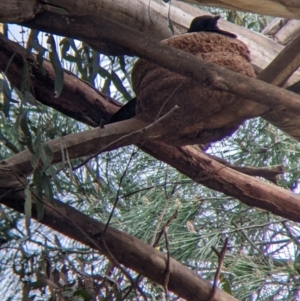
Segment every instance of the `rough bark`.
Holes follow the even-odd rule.
[[[64,88],[59,98],[56,98],[54,92],[54,85],[55,73],[50,62],[44,59],[43,67],[45,72],[43,72],[35,62],[35,56],[26,57],[26,50],[18,44],[10,41],[0,34],[0,70],[5,73],[13,85],[20,90],[22,85],[23,77],[23,70],[24,60],[27,59],[31,67],[32,75],[30,79],[32,86],[40,88],[34,89],[33,94],[37,100],[42,99],[42,103],[55,109],[58,108],[60,112],[73,116],[80,121],[95,126],[99,125],[92,122],[92,120],[103,120],[103,122],[108,122],[110,118],[122,105],[108,96],[93,88],[87,83],[80,80],[69,71],[65,70],[64,75]],[[86,116],[92,114],[87,121]]]
[[[31,19],[35,17],[36,14],[40,12],[39,0],[11,0],[9,1],[1,1],[0,4],[0,19],[5,19],[6,21],[4,22],[23,22]]]
[[[171,32],[168,28],[168,17],[169,15],[175,34],[186,32],[192,19],[196,16],[207,14],[207,12],[185,3],[179,1],[166,4],[162,1],[158,0],[134,0],[122,1],[100,0],[85,2],[87,1],[76,1],[72,0],[62,1],[52,0],[54,1],[47,1],[47,5],[40,5],[39,8],[45,10],[54,11],[61,7],[60,15],[62,19],[66,17],[63,14],[77,15],[86,16],[106,17],[119,23],[124,24],[131,28],[136,29],[158,40],[162,40],[171,36]],[[269,63],[284,47],[267,38],[259,34],[220,19],[219,23],[223,29],[236,33],[239,37],[249,48],[252,54],[252,62],[256,69],[260,70],[266,67]],[[128,50],[110,43],[104,42],[100,40],[89,40],[88,43],[102,53],[117,55],[128,53]],[[63,36],[67,36],[65,28],[60,26],[60,21],[51,23],[45,19],[45,31],[52,33],[56,33]],[[10,17],[9,11],[2,10],[3,14],[0,18],[0,22],[13,22]],[[291,79],[289,83],[292,84],[300,78],[298,71]],[[85,21],[79,30],[77,28],[77,34],[85,30],[86,23]],[[71,28],[71,38],[74,33]],[[79,40],[85,40],[82,38],[78,37]]]
[[[264,70],[259,74],[258,78],[264,81],[272,84],[278,86],[283,86],[286,82],[289,77],[297,70],[300,64],[299,44],[300,40],[300,34],[296,38],[290,42]]]
[[[94,19],[91,17],[86,27],[98,28],[97,31],[82,33],[84,38],[109,41],[122,46],[133,53],[141,57],[156,63],[173,71],[191,78],[200,83],[208,84],[217,89],[233,93],[241,97],[250,99],[278,111],[285,109],[294,113],[300,112],[300,97],[293,93],[288,92],[270,85],[266,85],[260,81],[237,74],[214,64],[196,58],[192,56],[161,44],[155,40],[145,36],[138,32],[122,25],[109,20],[100,18]],[[65,20],[57,19],[58,16],[52,15],[50,24],[61,21],[64,28],[71,28],[79,33],[81,29],[82,18],[74,16]],[[33,21],[25,24],[33,27],[46,26],[45,20],[50,16],[41,14]],[[263,113],[269,111],[266,109]]]
[[[57,200],[48,200],[44,199],[44,217],[40,222],[65,235],[93,248],[98,250],[109,258],[113,262],[117,261],[118,263],[130,268],[159,284],[164,285],[166,270],[166,256],[154,248],[134,237],[110,227],[108,227],[104,237],[105,245],[103,242],[103,232],[106,225],[89,217],[77,210]],[[208,281],[204,281],[189,269],[172,258],[170,260],[170,276],[168,284],[168,289],[183,298],[190,301],[207,301],[211,290],[211,285]],[[22,213],[24,212],[24,193],[0,190],[1,202],[9,207]],[[238,301],[225,292],[218,289],[214,297],[213,301]],[[33,218],[37,219],[37,213],[35,205],[33,203]]]
[[[219,191],[238,199],[249,206],[260,208],[271,212],[275,214],[294,221],[300,222],[299,209],[300,211],[300,197],[296,194],[292,192],[274,185],[263,182],[262,181],[241,173],[225,166],[217,162],[205,154],[196,150],[195,148],[188,146],[176,148],[163,144],[148,142],[147,145],[143,145],[143,150],[145,150],[156,158],[169,164],[190,177],[196,182],[200,183],[214,190]]]
[[[300,63],[299,47],[300,37],[300,33],[292,42],[285,47],[282,51],[270,64],[270,65],[266,68],[259,74],[258,78],[266,82],[276,85],[282,86],[293,72],[299,67]],[[300,141],[300,119],[298,118],[299,114],[289,110],[288,111],[283,108],[282,110],[276,110],[265,115],[262,117],[283,131],[287,133],[298,141]]]
[[[297,205],[298,200],[294,194],[270,185],[267,187],[258,180],[252,181],[252,178],[241,178],[239,182],[232,182],[227,180],[229,176],[236,181],[240,178],[240,174],[227,173],[230,169],[222,165],[218,165],[213,161],[205,156],[197,155],[193,149],[189,147],[179,149],[167,147],[165,145],[151,144],[149,151],[167,162],[170,155],[170,151],[174,152],[173,158],[184,160],[180,163],[188,165],[173,166],[184,172],[189,173],[195,180],[215,189],[224,191],[224,185],[229,195],[233,195],[242,198],[244,202],[252,206],[256,205],[260,208],[262,203],[269,210],[273,210],[280,215],[299,219],[298,215],[299,209]],[[201,300],[202,295],[205,301],[210,288],[206,282],[203,286],[188,270],[181,271],[182,266],[177,266],[172,260],[173,274],[174,278],[170,278],[170,289],[177,293],[175,289],[182,286],[184,290],[188,287],[188,292],[179,292],[180,296],[188,298],[191,300]],[[80,241],[84,240],[87,244],[95,246],[94,242],[91,242],[84,233],[80,232],[74,233],[75,224],[71,221],[66,222],[57,212],[58,211],[70,213],[73,209],[62,204],[56,203],[58,209],[49,209],[49,215],[45,217],[44,223],[62,232],[75,236],[74,238]],[[165,259],[160,255],[155,253],[157,260],[153,266],[153,250],[151,249],[147,255],[149,260],[147,267],[156,268],[154,272],[140,266],[140,261],[142,257],[131,258],[134,266],[132,268],[145,274],[149,273],[149,278],[156,280],[163,281],[162,271],[165,271]],[[103,229],[103,225],[84,219],[82,215],[77,215],[73,214],[74,220],[79,221],[85,221],[82,225],[80,224],[81,229],[87,229],[86,225],[91,225],[91,228],[87,230],[89,235],[94,235],[94,238],[98,238],[97,234],[101,236],[99,229]],[[4,197],[6,204],[20,211],[23,211],[23,195],[15,194],[8,198]],[[115,235],[110,242],[109,249],[115,250],[120,248],[120,232],[114,232]],[[129,254],[136,254],[140,241],[135,240],[135,244],[129,246],[125,238],[123,242],[129,248]],[[221,295],[216,295],[215,300],[234,300],[233,298],[220,292],[217,293]],[[187,279],[187,286],[182,285],[182,277]],[[101,246],[101,240],[96,240],[97,246]],[[120,255],[119,261],[124,260],[124,254]],[[188,164],[192,165],[192,172],[189,171]],[[198,159],[198,165],[194,164],[195,158]],[[82,121],[89,122],[87,119],[82,117]],[[102,253],[106,254],[102,244]],[[281,203],[286,199],[285,206]],[[177,272],[181,274],[176,278]],[[130,252],[133,245],[133,253]],[[130,240],[133,238],[125,236]],[[143,247],[142,251],[147,251]],[[284,206],[289,207],[285,210]],[[196,297],[192,294],[197,293]],[[159,154],[155,153],[159,150]],[[127,262],[123,264],[131,264]]]
[[[272,185],[272,189],[268,184],[258,181],[253,181],[248,178],[241,177],[241,182],[235,182],[240,184],[238,188],[231,183],[230,174],[213,176],[213,180],[207,181],[219,170],[230,170],[225,165],[213,165],[214,160],[210,159],[207,161],[206,155],[196,157],[200,164],[195,165],[194,169],[191,168],[193,160],[191,154],[194,154],[193,148],[184,148],[183,150],[176,148],[170,148],[163,144],[153,144],[150,148],[148,142],[141,148],[149,153],[154,155],[157,159],[165,161],[196,181],[216,190],[220,191],[232,196],[236,197],[250,206],[256,206],[295,221],[299,221],[299,215],[294,212],[300,212],[300,206],[299,197],[292,193]],[[55,153],[53,163],[62,161],[61,146],[62,143],[68,151],[71,158],[80,156],[89,155],[99,150],[98,140],[103,133],[110,139],[113,135],[114,131],[119,131],[123,129],[124,122],[108,126],[104,129],[97,128],[91,131],[74,134],[50,142]],[[8,159],[2,163],[3,168],[1,173],[2,185],[6,183],[19,185],[22,178],[27,174],[31,172],[32,168],[30,161],[31,154],[27,151],[25,151]],[[8,178],[7,167],[12,171],[11,179]],[[96,117],[91,112],[88,120]],[[231,177],[238,177],[239,173],[233,173]],[[214,168],[211,171],[208,167],[211,163]],[[34,88],[39,89],[44,85],[38,85]],[[100,122],[96,118],[95,124]],[[186,150],[191,153],[186,155]],[[174,153],[175,157],[170,155]],[[201,177],[196,175],[201,174]]]

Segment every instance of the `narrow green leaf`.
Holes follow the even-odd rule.
[[[220,282],[221,284],[222,289],[226,292],[231,295],[232,294],[230,282],[228,279],[228,278],[221,276]]]
[[[56,48],[56,44],[54,39],[52,35],[49,35],[48,40],[47,42],[50,44],[51,48],[51,50],[49,54],[51,62],[55,72],[55,81],[54,86],[55,98],[58,98],[60,95],[62,91],[64,83],[64,71],[61,65],[60,61]]]
[[[61,46],[60,50],[62,59],[66,60],[72,63],[76,63],[78,62],[78,58],[74,56],[69,54],[68,52],[70,49],[70,45],[69,40],[71,39],[65,38],[58,44]]]
[[[41,158],[43,163],[42,172],[45,172],[51,164],[53,159],[53,154],[52,150],[49,145],[47,145],[47,144],[43,146],[41,152]]]
[[[124,87],[123,83],[117,74],[118,73],[116,73],[112,71],[111,74],[112,80],[114,84],[118,90],[124,97],[127,100],[131,100],[132,98],[132,97],[128,92],[126,88]]]
[[[100,63],[100,56],[98,52],[94,50],[92,50],[92,73],[91,75],[90,82],[93,86],[93,87],[95,86],[95,82],[94,82],[98,74],[99,67]]]
[[[47,174],[49,174],[50,175],[55,186],[58,192],[61,194],[63,193],[60,180],[56,174],[56,170],[51,166],[47,169]]]
[[[3,110],[5,117],[9,118],[9,114],[11,99],[11,90],[7,81],[5,78],[5,77],[1,78],[0,79],[0,93],[2,93],[3,97]],[[1,76],[5,76],[3,75],[1,73]]]
[[[24,101],[30,104],[35,106],[37,102],[31,92],[31,84],[32,68],[29,62],[25,59],[23,61],[22,80],[20,91],[23,93],[23,96],[19,98],[21,99],[19,100]]]
[[[31,193],[30,186],[31,185],[27,184],[24,192],[25,194],[25,202],[24,206],[25,220],[25,227],[27,231],[28,236],[30,236],[30,225],[32,214],[32,198]]]
[[[41,219],[42,219],[44,212],[44,206],[41,200],[42,200],[43,193],[44,187],[44,179],[45,175],[38,169],[35,169],[33,173],[33,183],[35,187],[35,193],[37,197],[36,200],[36,208],[39,221]]]
[[[7,138],[0,132],[0,139],[1,143],[9,149],[14,153],[16,154],[20,152],[19,151],[17,147]]]
[[[27,43],[26,51],[28,56],[31,52],[32,48],[37,52],[37,59],[39,66],[43,73],[45,73],[45,71],[43,68],[43,63],[44,55],[47,50],[46,48],[45,48],[39,43],[38,36],[40,32],[36,30],[32,29],[31,28]]]
[[[25,143],[31,153],[34,153],[34,151],[32,143],[32,138],[30,130],[28,125],[27,112],[26,110],[22,112],[19,119],[19,126],[23,134],[25,139],[24,143]]]
[[[101,66],[99,66],[98,71],[99,75],[103,78],[111,78],[111,74],[104,68]]]
[[[53,200],[53,192],[51,182],[49,178],[46,174],[43,174],[43,189],[44,187],[45,194],[49,201]],[[40,213],[43,215],[43,212]]]

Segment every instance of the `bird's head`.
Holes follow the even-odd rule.
[[[230,37],[234,38],[238,37],[234,34],[220,29],[217,24],[218,21],[221,17],[219,15],[215,16],[205,15],[203,16],[197,17],[193,19],[187,32],[189,33],[205,31],[208,32],[214,32],[229,36]]]

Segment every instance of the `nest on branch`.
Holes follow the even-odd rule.
[[[148,122],[153,122],[168,112],[176,105],[180,108],[172,113],[164,125],[167,129],[167,134],[162,137],[163,142],[175,145],[182,145],[214,142],[232,134],[246,119],[258,116],[261,106],[255,102],[237,97],[230,93],[212,88],[209,83],[199,83],[140,58],[134,66],[132,73],[132,81],[133,89],[137,95],[136,116]],[[213,32],[200,32],[198,33],[189,33],[166,39],[162,43],[192,54],[231,70],[250,77],[256,77],[250,62],[250,54],[246,45],[237,39]]]

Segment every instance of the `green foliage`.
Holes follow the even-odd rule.
[[[0,206],[0,240],[2,256],[0,270],[0,287],[7,301],[17,295],[27,299],[54,300],[58,297],[64,297],[70,300],[90,300],[92,296],[90,287],[99,300],[122,300],[127,293],[127,300],[141,300],[135,291],[127,292],[131,284],[121,271],[100,254],[31,220],[32,197],[37,200],[39,218],[43,217],[42,197],[50,203],[54,197],[100,221],[106,222],[117,198],[117,205],[110,225],[137,237],[150,244],[154,244],[164,226],[177,210],[177,217],[171,222],[167,232],[171,256],[187,266],[203,278],[212,281],[218,266],[218,258],[211,248],[222,249],[226,236],[230,239],[220,279],[220,287],[240,300],[275,300],[294,300],[293,292],[299,280],[299,226],[263,211],[247,207],[236,200],[196,184],[185,176],[132,146],[100,154],[80,168],[81,159],[70,161],[67,153],[63,162],[54,166],[50,165],[53,155],[50,148],[42,146],[43,142],[81,131],[88,127],[38,103],[30,92],[30,64],[25,64],[21,91],[12,88],[3,75],[0,81],[1,103],[0,137],[1,141],[0,155],[3,160],[27,148],[32,154],[33,175],[28,177],[26,188],[25,217]],[[33,31],[28,36],[27,49],[37,52],[39,66],[45,57],[50,57],[56,72],[56,95],[61,93],[63,77],[62,68],[69,69],[79,77],[116,99],[125,102],[131,98],[130,73],[134,58],[124,57],[109,57],[99,54],[86,44],[67,38],[49,37],[51,52],[45,50],[41,32]],[[298,167],[300,148],[294,141],[261,119],[255,119],[247,122],[231,137],[211,146],[209,152],[239,166],[273,166],[284,164],[288,171],[277,180],[279,185],[299,192],[299,174]],[[265,17],[230,11],[213,10],[235,23],[260,31],[266,24]],[[164,296],[163,288],[141,277],[139,285],[149,300],[162,300]],[[155,247],[163,253],[167,252],[166,242],[163,235]],[[133,278],[139,277],[134,272],[128,271]]]

